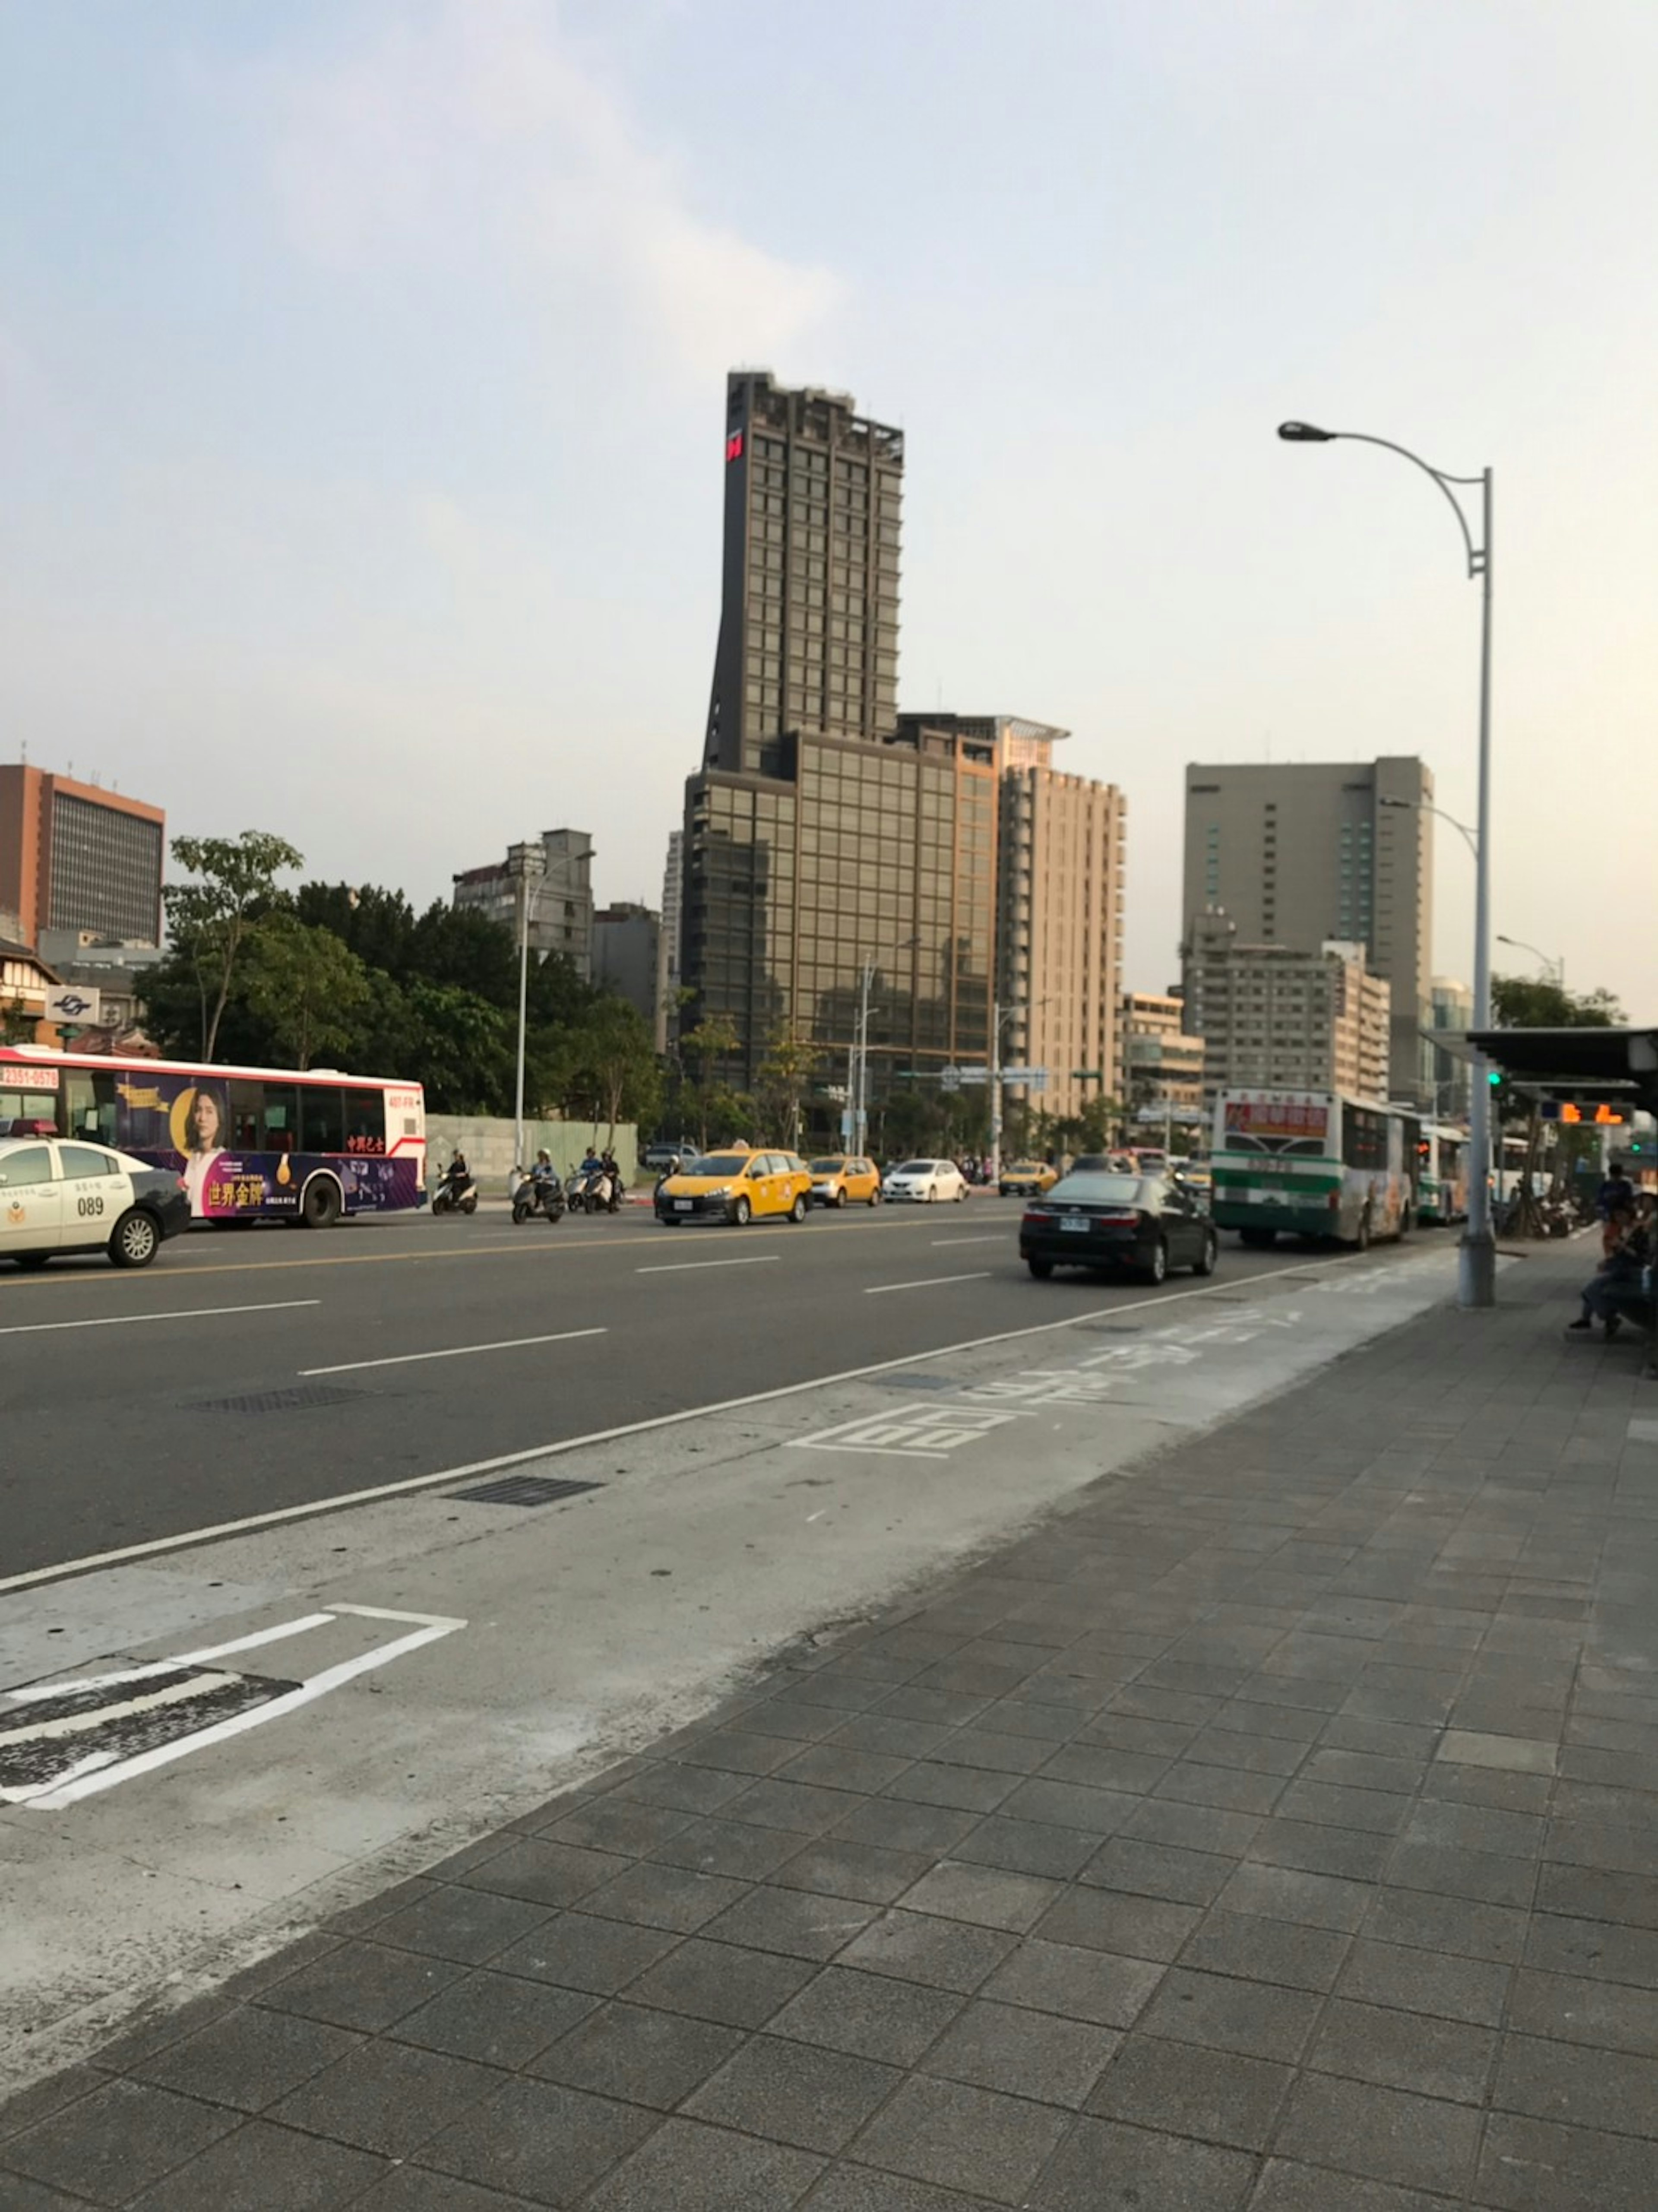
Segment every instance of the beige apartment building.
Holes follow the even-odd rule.
[[[1202,1121],[1206,1045],[1200,1036],[1186,1031],[1184,998],[1175,994],[1157,994],[1124,991],[1121,999],[1118,1056],[1120,1097],[1129,1119],[1141,1118],[1189,1127]]]
[[[1187,768],[1182,929],[1209,908],[1220,908],[1236,922],[1240,940],[1315,955],[1331,940],[1363,945],[1370,971],[1388,981],[1391,993],[1390,1072],[1372,1095],[1425,1101],[1432,1088],[1432,1047],[1422,1033],[1433,1025],[1431,988],[1433,776],[1422,759],[1400,756],[1362,762],[1190,765]]]
[[[1065,773],[1052,766],[1053,748],[1067,732],[1016,717],[992,717],[999,777],[998,961],[1004,1064],[1047,1068],[1045,1090],[1007,1090],[1057,1119],[1075,1115],[1097,1097],[1121,1097],[1119,1017],[1127,805],[1116,786]]]
[[[1182,951],[1187,1018],[1206,1042],[1204,1090],[1208,1102],[1225,1090],[1248,1088],[1339,1091],[1360,1098],[1385,1100],[1388,1095],[1390,993],[1387,981],[1370,970],[1362,944],[1330,940],[1311,952],[1281,945],[1242,942],[1232,920],[1219,909],[1194,916]]]

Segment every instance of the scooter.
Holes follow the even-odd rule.
[[[458,1212],[468,1215],[474,1214],[479,1200],[476,1182],[469,1181],[464,1187],[459,1187],[446,1177],[433,1192],[431,1202],[433,1213],[439,1214]]]
[[[520,1173],[513,1187],[512,1218],[516,1225],[537,1215],[552,1224],[562,1220],[566,1209],[564,1189],[556,1176],[539,1177]]]

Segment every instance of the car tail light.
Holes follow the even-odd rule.
[[[1043,1224],[1054,1218],[1051,1210],[1043,1208],[1027,1208],[1022,1215],[1022,1225]]]
[[[1138,1212],[1131,1208],[1121,1208],[1102,1211],[1094,1218],[1104,1224],[1117,1225],[1136,1224],[1139,1218]]]

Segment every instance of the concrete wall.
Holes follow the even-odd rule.
[[[546,1147],[562,1176],[578,1164],[592,1139],[592,1124],[525,1120],[525,1158],[521,1164],[515,1160],[513,1121],[505,1119],[428,1114],[427,1133],[428,1182],[440,1174],[455,1145],[459,1144],[484,1195],[505,1194],[513,1166],[532,1162],[538,1148]],[[634,1124],[618,1124],[612,1147],[625,1175],[636,1176],[639,1138]],[[598,1140],[602,1150],[605,1133],[601,1126]]]

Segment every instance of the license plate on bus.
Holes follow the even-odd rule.
[[[1087,1233],[1090,1226],[1090,1221],[1085,1218],[1061,1218],[1060,1226],[1062,1231],[1072,1233]]]
[[[674,1200],[675,1211],[691,1211],[694,1202],[691,1199],[682,1198]]]

